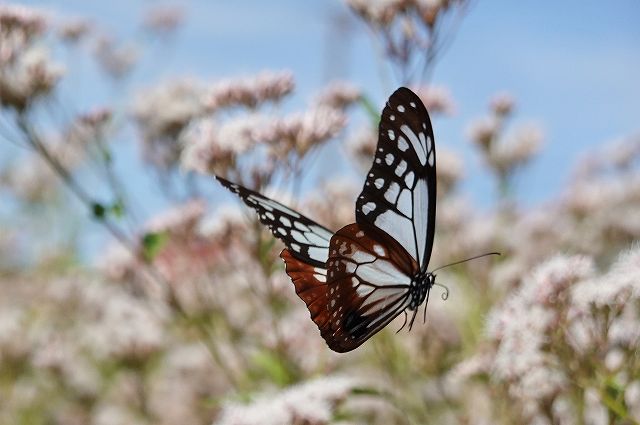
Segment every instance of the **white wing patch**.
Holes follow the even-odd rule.
[[[425,249],[426,239],[428,231],[428,216],[429,200],[427,183],[425,179],[418,179],[415,190],[413,192],[414,196],[413,203],[413,225],[416,236],[418,258],[417,259],[419,264],[423,257]]]
[[[399,137],[398,142],[398,149],[403,152],[405,152],[409,147],[409,146],[405,138],[403,137]]]
[[[426,161],[426,147],[424,143],[424,137],[423,133],[419,133],[423,136],[420,138],[412,131],[410,127],[405,124],[400,127],[402,132],[403,132],[411,144],[413,149],[416,153],[421,164],[424,165]]]
[[[360,264],[356,271],[356,274],[361,280],[373,283],[377,286],[396,285],[410,285],[410,278],[401,271],[396,268],[392,262],[382,259],[376,259],[375,261],[367,264]]]
[[[399,186],[396,182],[392,182],[389,186],[389,187],[385,193],[385,199],[391,203],[395,203],[398,197],[399,191]]]
[[[400,215],[392,210],[387,210],[376,217],[374,224],[391,236],[402,246],[406,249],[408,253],[417,259],[414,239],[412,222],[407,218]]]
[[[403,189],[399,196],[397,204],[399,211],[407,216],[407,217],[412,218],[413,216],[411,193],[408,189]]]

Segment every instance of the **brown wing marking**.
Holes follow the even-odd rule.
[[[291,279],[294,285],[296,293],[305,303],[310,312],[311,318],[318,327],[322,334],[329,327],[329,313],[327,307],[327,301],[328,287],[326,281],[326,269],[315,267],[300,260],[294,257],[288,249],[284,249],[279,256],[284,260],[286,272]]]

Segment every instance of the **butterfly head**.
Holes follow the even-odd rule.
[[[436,275],[430,272],[423,271],[425,272],[421,272],[414,277],[411,282],[411,300],[408,308],[411,310],[416,310],[427,298],[429,292],[431,288],[435,283],[435,279]]]

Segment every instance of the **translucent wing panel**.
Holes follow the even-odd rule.
[[[435,227],[436,173],[434,137],[428,113],[418,96],[406,88],[399,88],[389,99],[383,111],[379,127],[379,139],[373,164],[368,174],[362,191],[356,202],[356,219],[358,223],[374,226],[395,239],[420,266],[422,270],[426,269],[431,253]]]
[[[328,306],[329,324],[321,334],[333,351],[343,352],[353,350],[384,327],[408,306],[411,298],[410,289],[411,277],[417,270],[417,263],[390,237],[371,228],[366,228],[354,223],[343,228],[334,235],[331,241],[329,260],[327,264]]]
[[[216,176],[220,183],[239,196],[245,203],[256,211],[261,222],[269,228],[275,237],[283,241],[293,256],[314,266],[324,268],[328,255],[328,247],[333,233],[329,230],[306,217],[274,200],[268,198],[254,191]]]

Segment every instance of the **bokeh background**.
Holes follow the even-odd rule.
[[[639,26],[640,5],[632,0],[609,3],[571,1],[522,3],[457,0],[295,1],[90,2],[65,0],[0,3],[0,424],[339,423],[638,423],[640,419],[640,249],[636,243],[640,232]],[[354,220],[354,202],[372,158],[380,110],[389,94],[402,84],[420,93],[433,119],[438,155],[438,228],[431,268],[485,252],[500,250],[503,255],[442,270],[437,279],[451,290],[447,301],[431,296],[426,324],[396,335],[402,318],[353,353],[338,355],[328,350],[284,272],[278,254],[281,248],[250,212],[213,180],[214,172],[273,196],[335,230]]]

